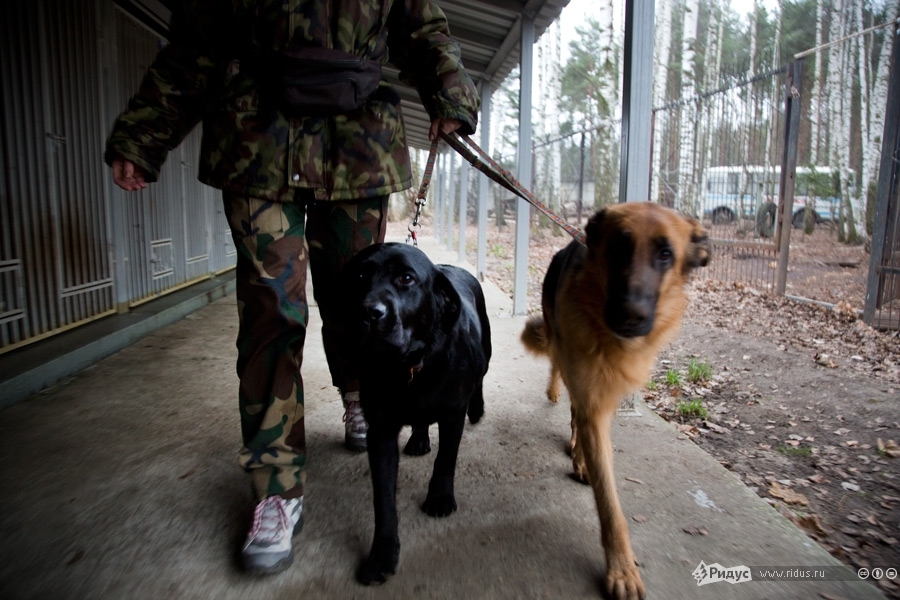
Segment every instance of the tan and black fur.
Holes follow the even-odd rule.
[[[621,400],[647,382],[660,347],[676,335],[686,304],[685,284],[691,270],[709,263],[709,253],[706,232],[698,222],[652,203],[623,203],[599,210],[587,223],[585,245],[573,242],[554,256],[544,280],[542,296],[543,316],[530,319],[520,337],[528,350],[549,356],[552,368],[546,395],[553,403],[559,399],[561,379],[570,393],[572,420],[571,454],[576,477],[592,485],[601,525],[601,540],[607,563],[606,585],[608,594],[617,600],[643,599],[645,592],[630,544],[627,524],[619,503],[613,473],[612,444],[610,438],[611,421]]]

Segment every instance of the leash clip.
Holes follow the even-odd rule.
[[[423,179],[419,189],[415,203],[416,207],[415,215],[408,227],[409,234],[405,240],[408,245],[411,241],[414,247],[418,247],[418,234],[421,230],[420,217],[426,201],[427,191],[430,183],[440,139],[436,138],[432,143],[427,161]]]

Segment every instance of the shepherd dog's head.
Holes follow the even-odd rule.
[[[586,228],[588,256],[585,268],[591,271],[590,280],[606,282],[605,289],[599,290],[602,300],[602,318],[608,328],[620,338],[633,338],[648,335],[660,321],[678,321],[685,307],[684,283],[691,269],[708,265],[710,257],[707,234],[699,222],[653,203],[645,202],[630,202],[610,206],[600,210],[589,221]]]

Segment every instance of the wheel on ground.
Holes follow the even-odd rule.
[[[757,214],[757,231],[759,236],[763,238],[770,238],[774,236],[777,213],[777,208],[774,202],[765,202],[760,208]]]

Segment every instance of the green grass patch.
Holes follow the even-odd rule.
[[[700,399],[695,399],[685,402],[680,402],[675,406],[677,413],[684,417],[698,417],[705,419],[708,415],[707,410]]]
[[[666,371],[664,378],[666,384],[670,387],[679,387],[683,384],[683,380],[682,375],[678,370],[670,369]]]
[[[497,258],[506,258],[508,255],[507,249],[504,245],[500,244],[495,244],[488,248],[488,253],[493,256]]]
[[[692,358],[688,366],[688,372],[687,377],[689,382],[696,384],[706,382],[710,380],[712,375],[712,367],[707,361],[699,361]]]
[[[779,445],[776,450],[790,457],[796,457],[807,458],[812,456],[812,448],[808,446],[797,446]]]

